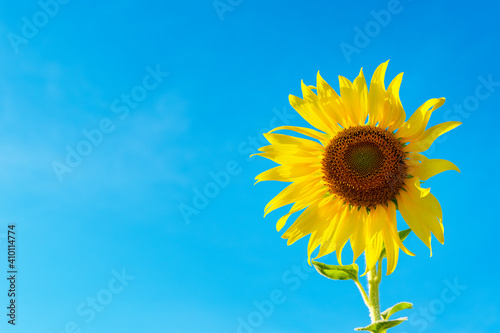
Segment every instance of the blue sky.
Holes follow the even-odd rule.
[[[412,234],[406,242],[417,257],[402,255],[395,273],[383,280],[381,287],[383,309],[403,300],[413,302],[416,309],[404,312],[411,320],[390,332],[493,332],[499,324],[497,239],[500,228],[496,217],[499,109],[500,89],[498,2],[490,1],[453,7],[447,1],[366,1],[362,2],[290,1],[285,4],[246,0],[141,2],[43,0],[18,3],[0,1],[0,237],[5,237],[9,223],[17,228],[18,293],[16,327],[7,324],[7,281],[0,283],[1,330],[7,332],[218,332],[347,332],[369,323],[368,314],[353,283],[328,281],[305,265],[307,238],[288,247],[274,227],[283,209],[263,217],[264,206],[284,185],[276,182],[253,185],[255,176],[274,164],[261,158],[248,158],[270,127],[286,124],[306,125],[288,104],[288,94],[300,95],[300,81],[314,85],[317,71],[337,90],[339,74],[354,80],[361,67],[369,78],[378,64],[390,58],[386,81],[405,71],[400,97],[408,115],[429,98],[447,97],[445,105],[433,114],[430,124],[459,119],[463,124],[432,146],[426,156],[452,160],[463,172],[446,172],[427,182],[443,206],[446,244],[434,243],[432,259],[424,245]],[[0,272],[6,275],[6,238],[0,238]],[[211,199],[193,202],[208,185]],[[193,214],[180,214],[189,205]],[[336,263],[333,255],[322,261]]]

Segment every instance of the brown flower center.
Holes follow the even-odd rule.
[[[388,131],[377,127],[367,126],[357,126],[342,130],[334,137],[326,147],[322,162],[323,178],[327,184],[331,193],[339,197],[351,205],[372,208],[385,203],[395,198],[407,177],[407,167],[405,163],[405,154],[402,149],[403,145]]]

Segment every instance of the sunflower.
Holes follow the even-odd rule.
[[[266,205],[265,214],[292,203],[291,210],[277,221],[277,231],[282,230],[291,214],[301,212],[295,221],[282,236],[290,244],[309,234],[308,257],[320,246],[317,258],[335,252],[340,265],[342,251],[349,240],[353,251],[353,262],[365,251],[367,271],[374,268],[385,246],[387,257],[387,274],[391,274],[396,267],[400,249],[409,255],[414,255],[403,244],[398,235],[396,213],[398,209],[406,223],[431,251],[431,233],[440,243],[444,242],[441,206],[435,196],[430,193],[430,189],[422,188],[420,183],[445,170],[460,170],[450,161],[439,159],[429,159],[420,154],[428,149],[437,137],[458,126],[461,122],[449,121],[426,129],[431,114],[445,102],[444,98],[431,99],[422,104],[407,121],[399,96],[403,72],[396,76],[386,90],[384,82],[388,61],[378,66],[374,73],[368,90],[362,69],[353,83],[339,75],[340,95],[317,74],[317,87],[301,84],[303,97],[288,96],[292,107],[315,129],[302,127],[286,126],[277,127],[264,135],[270,144],[259,149],[257,154],[280,164],[256,176],[257,182],[271,180],[291,183]],[[300,137],[274,133],[281,130],[297,132]]]

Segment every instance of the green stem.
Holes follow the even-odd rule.
[[[361,284],[358,279],[354,280],[354,281],[360,292],[362,296],[364,302],[366,306],[370,309],[370,300],[362,285]]]
[[[381,320],[379,296],[379,285],[381,281],[382,275],[382,268],[381,261],[379,261],[377,266],[367,272],[368,288],[368,295],[361,284],[358,279],[354,280],[354,281],[360,292],[364,302],[367,307],[368,307],[370,315],[371,323]],[[378,265],[378,271],[376,270]]]
[[[377,274],[377,270],[375,267],[370,270],[367,275],[368,279],[369,295],[369,307],[371,322],[373,323],[382,319],[380,313],[379,290],[379,285],[381,280],[380,265],[379,266],[379,271]]]

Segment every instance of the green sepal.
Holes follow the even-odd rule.
[[[400,238],[402,242],[406,239],[411,232],[411,229],[404,229],[406,230],[399,231],[399,238]],[[378,260],[380,260],[386,257],[386,251],[385,244],[381,252],[380,259]]]
[[[381,315],[384,320],[388,320],[390,317],[390,316],[399,311],[413,308],[413,304],[408,302],[401,302],[389,308],[382,312]]]
[[[390,200],[395,204],[396,210],[400,210],[399,209],[398,203],[396,198],[394,198]]]
[[[345,265],[329,265],[314,261],[312,263],[317,271],[322,275],[330,279],[335,280],[349,280],[351,279],[357,281],[358,279],[358,271],[359,269],[357,264]]]
[[[359,328],[355,328],[356,331],[369,331],[373,333],[382,333],[386,331],[388,329],[396,326],[400,324],[408,319],[407,317],[403,317],[393,320],[386,320],[376,321],[376,322],[365,327]]]
[[[326,198],[332,196],[332,194],[331,193],[327,191],[323,196],[322,198]],[[326,186],[321,187],[324,188],[326,188]]]

